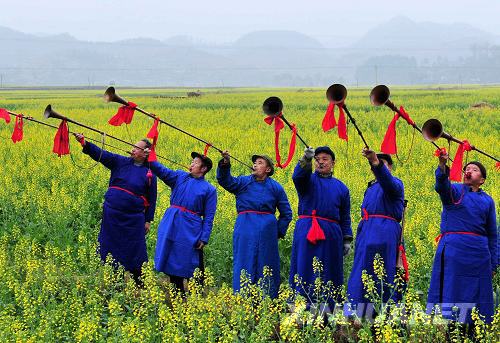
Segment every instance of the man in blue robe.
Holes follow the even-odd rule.
[[[335,153],[327,146],[315,148],[307,148],[304,155],[296,166],[292,178],[299,196],[299,204],[298,208],[299,218],[296,223],[293,240],[291,259],[290,277],[289,281],[293,288],[307,298],[309,302],[314,302],[313,293],[315,279],[320,276],[323,282],[327,283],[331,281],[335,289],[343,285],[343,257],[349,253],[352,234],[350,212],[350,197],[348,188],[332,174],[335,161]],[[315,256],[322,264],[322,271],[319,276],[313,269],[313,260]],[[331,305],[337,300],[328,296],[327,302]],[[312,173],[312,161],[313,157],[315,161],[315,171]],[[296,283],[296,274],[300,279],[301,283]]]
[[[368,183],[368,187],[365,192],[361,208],[361,215],[362,219],[358,226],[355,245],[353,267],[348,281],[347,296],[352,310],[356,310],[357,316],[362,317],[364,310],[371,310],[366,306],[362,306],[369,302],[365,297],[365,292],[361,278],[364,269],[372,278],[375,274],[373,264],[376,254],[380,255],[383,260],[386,273],[385,284],[390,284],[395,288],[384,287],[383,302],[386,303],[390,298],[395,301],[399,301],[402,293],[396,289],[394,282],[396,275],[396,264],[401,233],[401,227],[399,223],[402,219],[404,204],[404,187],[402,181],[392,175],[392,168],[393,162],[391,156],[387,154],[377,154],[373,151],[365,148],[362,155],[368,159],[375,180]]]
[[[282,186],[270,177],[274,172],[273,162],[269,157],[262,155],[253,155],[252,160],[254,170],[251,175],[235,177],[231,175],[229,153],[226,151],[222,153],[223,158],[219,163],[217,171],[217,180],[222,187],[236,196],[236,206],[238,214],[234,228],[233,241],[233,288],[235,292],[240,290],[240,277],[243,269],[249,274],[250,282],[255,283],[262,279],[264,289],[270,297],[275,298],[278,294],[280,282],[280,261],[278,247],[278,238],[283,238],[292,219],[292,212],[285,192]],[[264,280],[263,270],[266,265],[271,269],[272,275]],[[276,221],[275,213],[277,209],[280,214]]]
[[[464,169],[463,184],[451,184],[449,177],[450,170],[447,166],[448,155],[445,153],[439,157],[439,165],[435,172],[436,178],[435,189],[439,195],[443,206],[440,229],[441,233],[437,238],[438,244],[435,256],[427,302],[427,309],[430,313],[438,304],[443,317],[467,324],[472,323],[471,312],[472,308],[476,307],[487,323],[491,323],[494,312],[492,277],[499,263],[498,250],[498,229],[496,219],[496,210],[494,200],[480,188],[486,180],[486,169],[480,162],[469,162]]]
[[[132,274],[136,283],[140,284],[139,280],[142,264],[148,261],[145,236],[150,228],[150,224],[154,217],[157,194],[157,179],[149,171],[147,164],[147,154],[144,150],[152,145],[147,139],[137,142],[128,157],[123,156],[105,151],[90,142],[86,142],[83,135],[75,134],[76,139],[83,145],[83,152],[102,164],[111,171],[110,179],[103,206],[103,216],[98,240],[100,245],[99,251],[102,260],[105,261],[107,255],[111,254],[114,260]]]
[[[215,187],[205,180],[205,176],[212,168],[212,161],[208,157],[195,152],[190,155],[193,159],[188,172],[181,170],[172,170],[157,162],[152,162],[150,167],[155,175],[171,188],[170,203],[158,227],[158,233],[155,256],[155,269],[168,275],[179,291],[184,292],[184,279],[192,277],[195,269],[201,266],[202,249],[208,242],[212,230],[217,201],[217,196]]]

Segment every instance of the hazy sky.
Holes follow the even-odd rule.
[[[29,33],[50,34],[67,32],[79,39],[107,41],[138,37],[147,37],[163,39],[176,35],[189,35],[211,42],[224,42],[231,41],[248,32],[256,30],[295,30],[322,39],[338,36],[345,37],[358,37],[371,28],[397,15],[404,15],[415,21],[430,21],[442,23],[464,22],[500,36],[500,0],[422,0],[416,1],[394,0],[377,1],[369,0],[311,0],[307,1],[285,0],[252,0],[248,1],[228,0],[186,0],[182,1],[162,0],[48,0],[0,0],[0,25]]]

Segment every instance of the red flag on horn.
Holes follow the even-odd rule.
[[[161,118],[157,117],[156,118],[152,126],[147,135],[147,137],[153,139],[151,150],[148,157],[148,162],[152,162],[157,160],[157,156],[155,150],[157,141],[159,134],[158,127],[160,119]]]
[[[14,129],[11,138],[14,143],[16,143],[22,140],[23,138],[23,117],[17,116],[16,117],[15,123],[14,125]]]
[[[54,139],[53,152],[57,154],[60,158],[62,155],[66,155],[70,153],[69,146],[69,131],[67,125],[66,120],[62,120],[60,125],[57,131]]]
[[[119,126],[124,123],[126,124],[130,124],[133,118],[134,112],[137,106],[136,104],[132,102],[128,102],[128,105],[121,106],[118,110],[118,112],[107,122],[110,124],[114,126]]]
[[[2,108],[0,108],[0,118],[4,119],[7,124],[10,123],[11,119],[9,114],[8,111]]]

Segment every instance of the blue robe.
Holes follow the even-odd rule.
[[[135,271],[141,268],[142,264],[148,260],[147,255],[145,233],[145,222],[153,221],[156,204],[157,190],[157,177],[147,178],[148,168],[146,164],[135,166],[133,158],[123,156],[105,151],[90,142],[86,142],[83,148],[83,152],[102,164],[111,171],[109,187],[118,187],[128,190],[136,195],[132,195],[122,190],[111,188],[106,191],[103,207],[103,216],[98,240],[100,245],[99,251],[102,260],[105,261],[107,255],[111,254],[116,262],[122,265],[127,271]],[[149,203],[149,207],[145,207],[144,200],[139,196],[144,196]]]
[[[312,173],[311,167],[302,168],[299,162],[295,168],[292,178],[298,193],[299,200],[298,215],[311,215],[314,209],[317,216],[334,220],[338,223],[317,219],[324,232],[326,239],[313,244],[308,241],[306,237],[312,223],[312,218],[303,218],[297,220],[293,239],[289,282],[300,294],[312,296],[312,288],[318,275],[313,272],[313,260],[315,256],[322,262],[323,270],[321,277],[324,282],[332,281],[334,286],[339,288],[343,283],[343,240],[345,236],[352,237],[350,210],[350,197],[348,188],[339,180],[331,176],[323,177],[317,172]],[[295,285],[294,278],[297,273],[306,286]],[[330,304],[332,299],[329,299]]]
[[[357,304],[370,302],[365,297],[365,293],[361,277],[362,271],[366,270],[369,275],[374,275],[373,266],[374,256],[378,253],[383,259],[387,276],[384,282],[393,284],[396,273],[396,266],[399,243],[401,235],[401,227],[399,223],[402,219],[404,202],[404,187],[402,181],[392,175],[383,162],[372,169],[377,181],[370,182],[365,192],[361,208],[361,217],[365,218],[366,213],[370,215],[384,215],[395,219],[379,217],[368,217],[368,220],[362,219],[358,225],[355,246],[353,267],[348,282],[347,290],[348,298],[354,310]],[[382,301],[387,302],[391,294],[391,290],[385,287]],[[394,292],[391,298],[395,301],[399,301],[402,293]]]
[[[215,187],[206,181],[204,177],[196,178],[184,171],[168,169],[158,162],[151,162],[151,169],[155,175],[171,188],[170,203],[158,227],[158,233],[155,256],[155,269],[166,274],[186,278],[192,277],[195,269],[200,266],[200,250],[194,249],[200,240],[207,245],[212,230],[214,217],[216,212],[217,196]]]
[[[268,265],[272,270],[272,276],[265,286],[271,298],[277,297],[280,283],[280,261],[278,247],[278,237],[284,237],[292,217],[292,212],[285,191],[279,183],[269,177],[261,182],[257,181],[253,175],[234,177],[230,175],[230,166],[220,166],[217,170],[217,180],[222,187],[236,196],[236,206],[237,212],[249,211],[269,212],[269,214],[244,213],[237,216],[233,236],[233,288],[236,293],[240,288],[240,276],[243,269],[250,275],[251,282],[255,283],[263,277],[263,268]],[[276,208],[280,213],[277,221],[275,216]]]
[[[487,322],[491,322],[494,311],[492,280],[492,273],[498,265],[498,231],[496,219],[496,211],[493,199],[483,191],[473,192],[470,187],[463,184],[451,184],[449,178],[449,168],[444,172],[438,167],[435,174],[436,178],[435,190],[439,193],[443,206],[441,218],[441,236],[435,256],[428,296],[428,312],[430,312],[435,304],[441,304],[444,317],[467,323],[472,323],[470,314],[471,308],[476,306]],[[450,234],[450,232],[467,232],[476,234]],[[454,305],[460,309],[460,313],[455,313],[452,309]]]

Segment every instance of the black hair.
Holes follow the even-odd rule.
[[[198,158],[200,159],[202,166],[203,168],[203,166],[207,168],[206,173],[205,171],[204,175],[206,174],[212,169],[213,165],[212,161],[211,160],[208,156],[200,154],[196,152],[192,152],[191,155],[191,156],[193,159]]]
[[[146,138],[145,138],[140,141],[144,142],[146,144],[145,148],[149,148],[147,149],[151,148],[152,144],[151,141]]]

